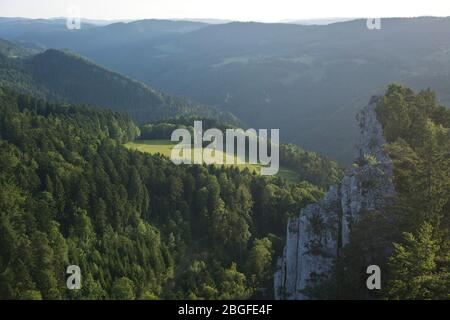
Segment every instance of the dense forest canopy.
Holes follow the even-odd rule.
[[[129,299],[184,298],[234,298],[271,297],[271,287],[275,257],[280,254],[287,217],[324,195],[321,189],[309,183],[293,184],[280,179],[263,177],[233,168],[197,166],[176,166],[164,158],[127,150],[121,144],[136,137],[138,129],[127,116],[100,109],[47,102],[3,88],[0,93],[0,231],[0,298],[5,299],[89,299],[106,298]],[[66,290],[65,269],[69,264],[80,265],[84,281],[81,291]]]
[[[268,178],[232,167],[202,166],[175,166],[168,158],[127,150],[123,144],[140,136],[140,130],[128,116],[103,109],[50,102],[2,88],[0,92],[0,271],[0,297],[4,299],[149,299],[172,298],[208,299],[272,298],[272,282],[276,259],[281,253],[287,218],[298,213],[305,206],[320,199],[330,180],[322,180],[333,166],[322,159],[289,144],[284,147],[285,160],[300,165],[302,180],[315,182],[289,183],[280,178]],[[393,161],[396,196],[392,205],[382,211],[364,215],[352,230],[351,241],[334,267],[335,277],[310,293],[315,298],[340,298],[447,299],[450,285],[449,229],[450,159],[450,111],[438,104],[434,93],[429,89],[416,94],[410,89],[392,84],[384,96],[378,99],[377,111],[387,142],[385,149]],[[372,297],[360,286],[366,264],[374,256],[380,257],[387,274],[383,279],[386,289]],[[80,265],[84,277],[82,291],[69,291],[65,285],[65,268],[71,264]],[[161,122],[140,127],[150,130],[161,129]],[[192,118],[178,118],[172,122],[187,124]]]
[[[377,108],[378,116],[384,127],[384,133],[388,143],[386,149],[394,164],[394,181],[398,195],[394,206],[388,212],[394,216],[396,226],[403,236],[394,243],[394,255],[389,258],[388,263],[390,274],[387,297],[397,299],[450,299],[450,293],[450,110],[438,104],[435,93],[429,89],[415,94],[411,89],[396,85],[391,85],[384,96],[380,100]]]

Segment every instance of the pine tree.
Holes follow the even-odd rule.
[[[388,284],[388,297],[392,299],[442,299],[449,298],[448,284],[450,284],[448,271],[439,270],[436,262],[439,251],[439,246],[433,238],[433,229],[430,224],[424,223],[420,228],[417,234],[404,233],[404,244],[394,243],[395,251],[394,255],[390,258],[389,263],[392,280]],[[446,279],[447,286],[442,281]]]

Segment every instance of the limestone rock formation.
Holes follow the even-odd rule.
[[[352,225],[357,221],[361,214],[382,208],[395,192],[392,180],[392,165],[390,160],[383,150],[383,146],[386,142],[383,136],[382,128],[377,118],[375,109],[377,98],[372,98],[369,104],[359,113],[357,118],[360,126],[359,156],[353,167],[346,172],[339,186],[331,188],[322,200],[303,209],[298,218],[293,218],[288,221],[286,243],[283,255],[277,262],[278,269],[274,277],[275,299],[304,299],[308,298],[301,291],[308,286],[312,286],[328,277],[332,266],[339,255],[339,250],[349,242],[349,236]]]

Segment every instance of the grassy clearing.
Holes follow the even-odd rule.
[[[131,149],[136,150],[147,153],[154,154],[160,154],[170,158],[172,148],[177,144],[168,140],[137,140],[126,144],[125,143],[125,147]]]
[[[169,140],[137,140],[124,144],[126,148],[152,154],[160,154],[170,158],[172,149],[177,143]],[[297,173],[291,170],[286,168],[280,167],[279,171],[277,175],[287,180],[294,182],[299,182],[300,178]],[[243,170],[247,168],[251,171],[260,172],[261,165],[257,164],[249,164],[235,164],[232,166],[236,166]],[[221,156],[224,157],[225,153]]]

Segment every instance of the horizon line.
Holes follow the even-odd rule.
[[[299,22],[337,20],[334,22],[347,22],[356,20],[376,18],[385,19],[403,19],[426,18],[449,18],[450,16],[445,15],[441,16],[435,15],[420,15],[416,16],[399,16],[357,17],[323,17],[301,18],[290,18],[279,20],[270,21],[268,20],[255,20],[219,18],[194,18],[196,17],[188,18],[189,17],[181,18],[168,18],[150,17],[128,18],[116,18],[106,19],[102,18],[80,17],[81,20],[85,20],[109,22],[130,22],[146,20],[181,21],[196,21],[200,22],[205,21],[223,21],[224,23],[231,22],[252,22],[272,24],[281,23],[290,24],[288,23]],[[0,16],[0,18],[14,19],[41,20],[57,20],[66,19],[66,16],[40,17],[14,16]]]

